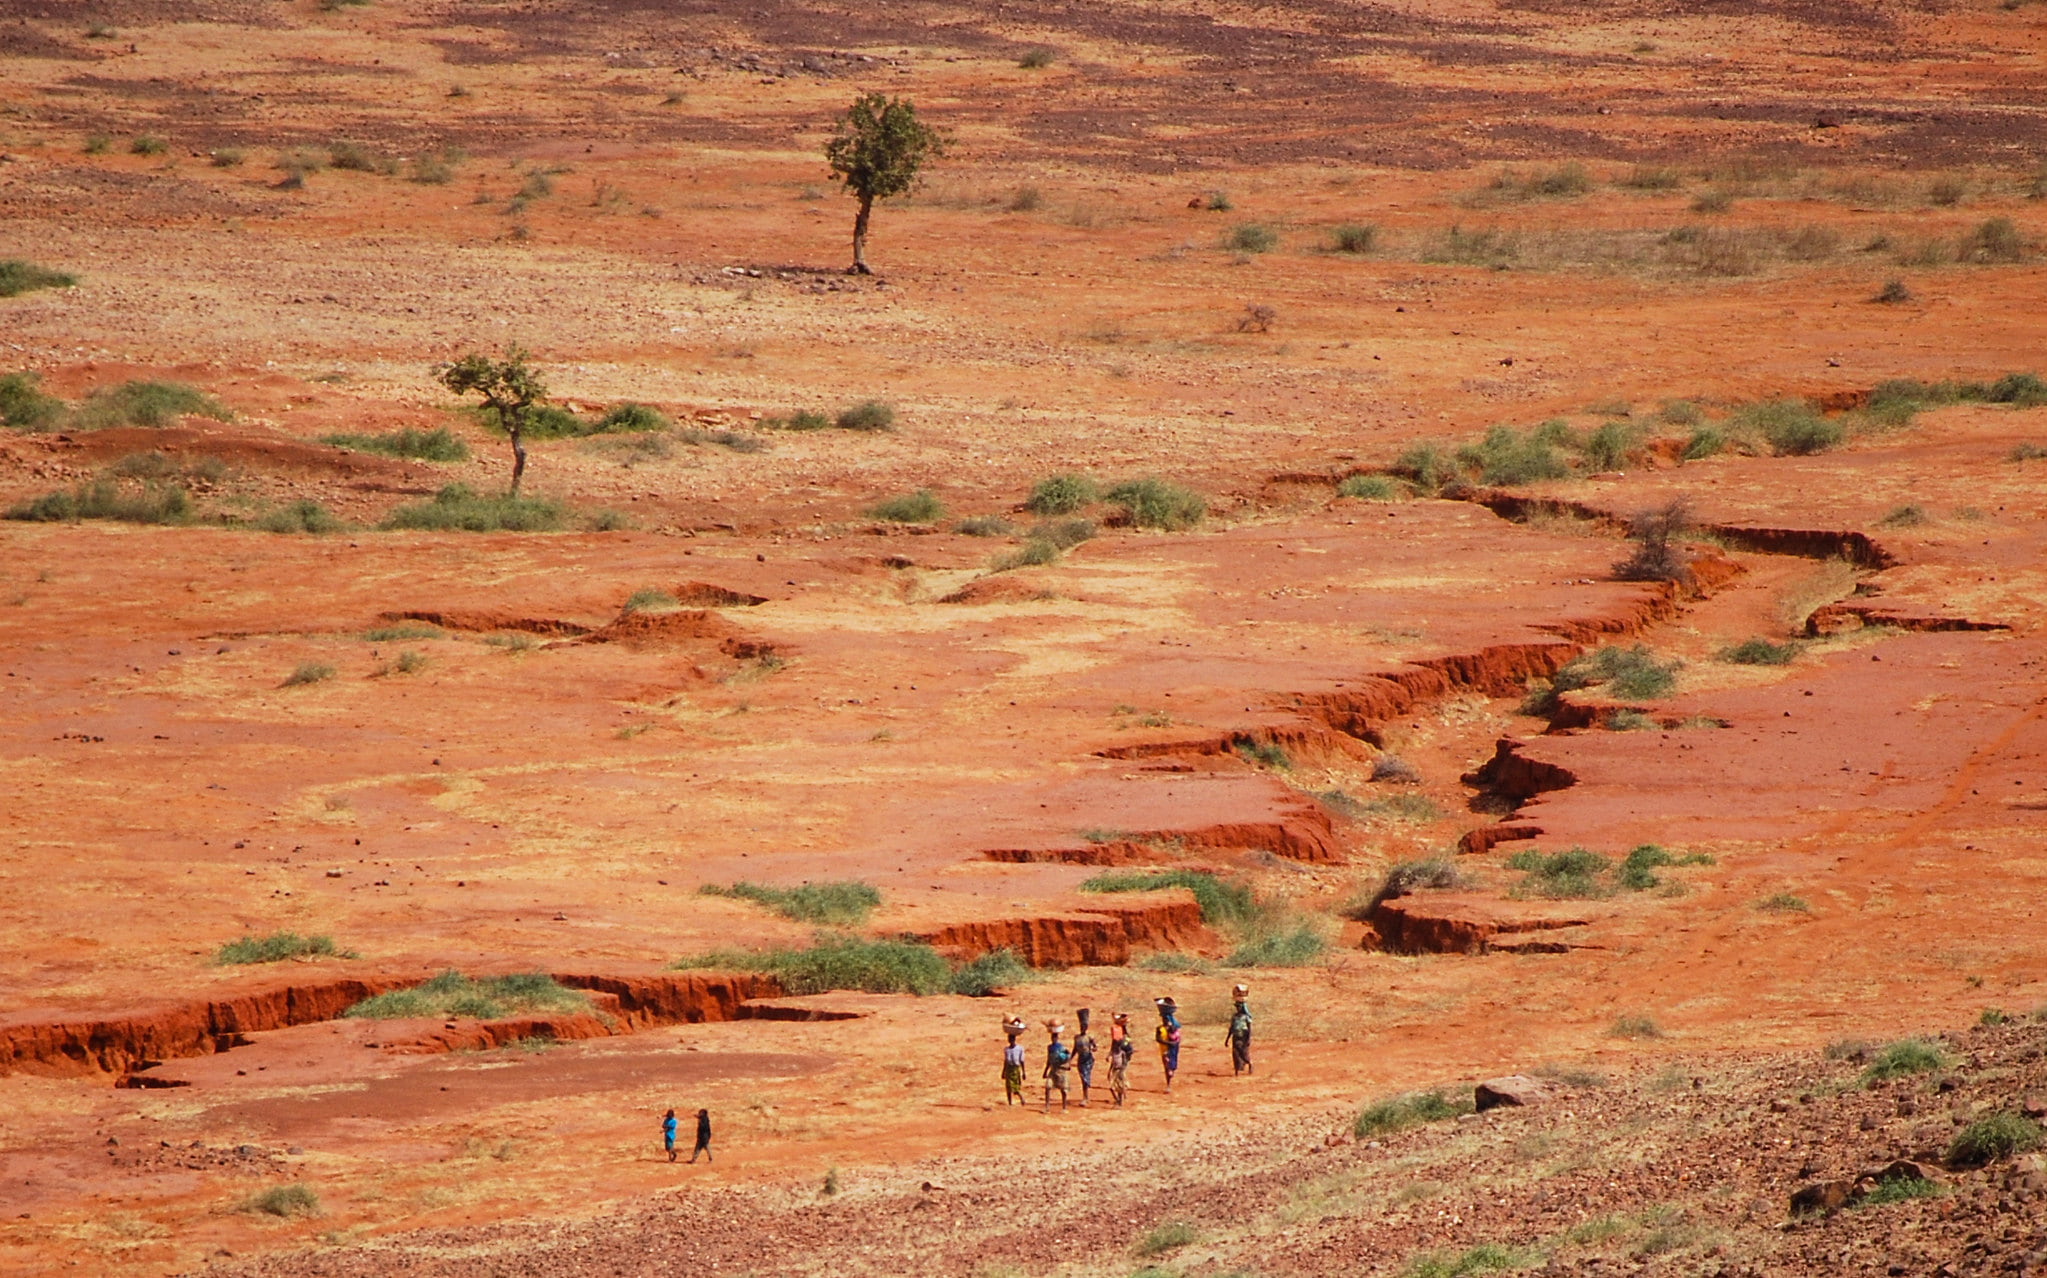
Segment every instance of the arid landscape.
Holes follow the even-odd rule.
[[[9,1274],[970,1276],[2047,1275],[2047,3],[1110,0],[1102,4],[0,0],[0,1271]],[[854,207],[824,157],[849,102],[874,92],[907,99],[944,142],[911,192],[876,205],[867,275],[849,273]],[[448,382],[469,352],[539,373],[517,494],[503,418]],[[1045,1102],[1045,1026],[1088,1009],[1101,1054],[1088,1107]],[[669,1160],[667,1110],[712,1114],[714,1162]],[[1137,1046],[1122,1106],[1107,1091],[1109,1015],[1125,1011]],[[1233,1075],[1226,1032],[1235,984],[1249,986],[1255,1071]],[[1003,1103],[1003,1021],[1026,1020],[1026,1106]],[[1185,1021],[1180,1072],[1167,1092],[1153,1035],[1164,996]]]

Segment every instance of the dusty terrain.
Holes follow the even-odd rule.
[[[0,297],[0,364],[71,404],[131,378],[189,382],[228,410],[153,426],[0,430],[0,509],[150,462],[190,488],[188,524],[0,521],[0,1271],[27,1273],[1392,1273],[1965,1273],[2042,1271],[2040,1169],[2019,1159],[1941,1171],[1943,1195],[1792,1220],[1794,1190],[1905,1156],[1935,1162],[1967,1120],[2038,1101],[2047,987],[2047,408],[1963,399],[1886,421],[1868,403],[1880,384],[2045,373],[2047,5],[1965,3],[785,5],[51,3],[0,3],[0,254],[75,274],[76,285]],[[865,934],[922,938],[957,960],[1009,948],[1036,970],[996,996],[783,992],[769,980],[667,968],[710,949],[804,945],[814,929],[700,885],[833,879],[881,889]],[[432,380],[437,360],[523,344],[571,412],[651,403],[675,430],[534,442],[527,489],[569,510],[556,533],[385,531],[383,519],[451,483],[500,490],[509,451]],[[1001,1106],[999,1017],[1133,1010],[1165,993],[1188,1012],[1187,1065],[1168,1096],[1146,1042],[1128,1106],[1050,1114]],[[1336,495],[1412,446],[1558,418],[1581,436],[1617,420],[1643,444],[1622,466],[1380,502]],[[953,142],[920,191],[877,212],[873,280],[845,275],[851,210],[818,159],[834,113],[868,88],[909,95]],[[1110,523],[1050,563],[1007,571],[1033,482],[1053,472],[1166,477],[1208,498],[1200,525],[1170,533]],[[1187,894],[1081,891],[1106,864],[1216,869],[1329,942],[1306,966],[1244,966]],[[447,969],[551,972],[596,1001],[552,1020],[360,1021],[342,1009]],[[1643,889],[1534,900],[1513,853],[1652,844],[1694,857]],[[1776,398],[1805,400],[1849,432],[1830,452],[1682,457],[1694,427]],[[1352,1139],[1363,1103],[1538,1069],[1553,1079],[1542,1104]],[[1548,716],[1523,712],[1528,685],[1609,642],[1682,664],[1655,697],[1572,693]],[[1628,520],[1678,498],[1692,508],[1693,586],[1617,580]],[[1947,1065],[1871,1088],[1835,1044],[1946,1035]],[[453,463],[345,451],[322,436],[449,427],[472,451]],[[351,956],[223,966],[222,943],[281,929],[332,936]],[[658,1152],[661,1112],[715,1112],[718,1161],[673,1167]],[[777,430],[776,419],[876,398],[895,407],[894,431]],[[1260,1068],[1232,1079],[1221,1040],[1233,981],[1252,984]],[[1448,857],[1462,881],[1361,908],[1396,863]],[[345,524],[320,536],[259,532],[264,515],[307,499]],[[874,519],[876,501],[928,487],[946,513],[917,525]],[[1787,665],[1737,665],[1721,654],[1751,637],[1798,644]],[[277,1217],[248,1204],[293,1185],[318,1209]]]

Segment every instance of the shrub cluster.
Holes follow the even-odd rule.
[[[1629,699],[1645,699],[1666,696],[1675,686],[1679,661],[1659,662],[1647,647],[1638,645],[1630,650],[1610,645],[1572,659],[1549,682],[1535,684],[1521,706],[1522,713],[1548,715],[1555,713],[1562,693],[1603,684],[1613,696]]]
[[[881,894],[876,887],[863,881],[827,881],[786,888],[741,881],[728,886],[705,884],[699,890],[701,894],[750,900],[797,921],[836,926],[860,926],[881,903]]]
[[[339,950],[330,935],[302,936],[290,931],[278,931],[262,936],[246,936],[224,944],[216,951],[215,962],[224,965],[237,965],[275,962],[304,957],[354,957]]]
[[[587,1011],[591,1005],[588,995],[558,984],[550,975],[534,972],[476,979],[451,969],[419,985],[378,995],[351,1006],[342,1015],[359,1019],[451,1018],[496,1019],[519,1014]]]
[[[30,291],[49,288],[68,288],[77,284],[77,277],[68,273],[51,269],[23,259],[0,259],[0,298],[17,296]]]
[[[443,487],[431,501],[401,505],[388,516],[382,527],[394,530],[476,531],[553,531],[561,527],[567,514],[560,503],[546,499],[500,495],[484,496],[459,483]]]
[[[1396,1094],[1365,1105],[1353,1122],[1353,1135],[1359,1139],[1381,1137],[1421,1124],[1452,1119],[1472,1111],[1474,1103],[1463,1097],[1449,1098],[1440,1089]]]
[[[379,434],[355,433],[332,433],[321,437],[321,442],[354,451],[371,452],[396,457],[438,462],[457,462],[467,460],[471,454],[466,444],[445,427],[423,430],[408,427]]]
[[[6,519],[38,522],[61,522],[96,519],[145,524],[175,525],[189,522],[194,512],[188,491],[180,485],[145,485],[138,491],[121,485],[107,477],[69,490],[55,492],[18,504],[7,511]]]

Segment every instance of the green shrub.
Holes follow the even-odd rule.
[[[1658,886],[1661,880],[1653,871],[1663,867],[1713,864],[1713,857],[1704,853],[1675,854],[1657,845],[1643,844],[1632,849],[1616,872],[1615,881],[1620,887],[1634,891],[1646,890]]]
[[[1949,1062],[1949,1056],[1939,1044],[1922,1038],[1909,1038],[1893,1042],[1878,1051],[1863,1075],[1865,1082],[1880,1082],[1945,1068]]]
[[[1332,240],[1335,251],[1348,254],[1363,254],[1371,252],[1375,246],[1378,232],[1377,227],[1371,224],[1343,224],[1332,229]]]
[[[2009,263],[2021,261],[2027,256],[2027,244],[2012,218],[1999,216],[1989,219],[1979,224],[1961,242],[1960,255],[1963,260],[1980,263]]]
[[[1372,474],[1355,474],[1346,477],[1339,483],[1336,494],[1340,497],[1376,501],[1397,500],[1401,495],[1398,485],[1387,476]]]
[[[1453,225],[1448,231],[1430,243],[1421,254],[1423,262],[1488,266],[1504,270],[1518,255],[1518,244],[1513,238],[1493,228],[1468,233],[1459,225]]]
[[[2026,442],[2015,446],[2008,456],[2009,460],[2016,462],[2047,459],[2047,445]]]
[[[332,679],[337,672],[332,665],[316,662],[303,662],[283,681],[282,687],[304,686]]]
[[[1005,948],[982,955],[957,967],[950,978],[950,993],[972,997],[989,997],[1020,984],[1031,978],[1031,970],[1010,950]]]
[[[1902,279],[1892,278],[1886,281],[1876,294],[1872,295],[1870,301],[1877,304],[1896,305],[1908,303],[1915,300],[1915,295]]]
[[[182,383],[135,380],[94,391],[79,408],[74,424],[77,428],[88,430],[128,426],[158,428],[172,425],[184,415],[199,415],[223,421],[231,420],[232,414],[215,400],[193,387]]]
[[[1544,426],[1522,434],[1505,425],[1492,427],[1478,443],[1461,448],[1456,456],[1460,463],[1479,472],[1483,481],[1489,484],[1519,485],[1568,477],[1570,470],[1557,450],[1558,432]]]
[[[1913,504],[1906,504],[1893,508],[1877,520],[1880,527],[1892,528],[1917,527],[1929,522],[1929,517],[1923,507]]]
[[[1393,472],[1411,479],[1422,491],[1432,493],[1438,492],[1460,476],[1457,463],[1449,451],[1434,443],[1421,443],[1410,446],[1401,453],[1391,468]]]
[[[246,936],[222,945],[216,952],[215,962],[224,965],[237,965],[275,962],[304,957],[342,956],[331,937],[326,935],[303,936],[289,931],[279,931],[263,936]]]
[[[1677,169],[1651,165],[1637,164],[1616,184],[1626,188],[1638,190],[1676,190],[1683,185],[1683,176]]]
[[[302,1184],[292,1184],[272,1187],[259,1192],[244,1202],[242,1209],[249,1212],[284,1218],[319,1215],[320,1211],[319,1200],[314,1190]]]
[[[1717,427],[1707,426],[1695,430],[1688,440],[1682,456],[1683,460],[1698,460],[1721,453],[1727,448],[1728,442],[1725,433]]]
[[[1646,1039],[1663,1037],[1663,1031],[1653,1018],[1640,1014],[1626,1014],[1616,1019],[1609,1031],[1610,1036],[1616,1037]]]
[[[1636,463],[1643,455],[1641,432],[1627,422],[1609,421],[1598,427],[1585,439],[1582,450],[1587,466],[1594,471],[1615,471]]]
[[[673,425],[673,421],[654,407],[635,402],[624,402],[614,406],[601,416],[591,429],[593,433],[638,432],[665,430]]]
[[[1192,892],[1201,910],[1204,921],[1216,925],[1241,925],[1253,921],[1258,911],[1250,886],[1237,881],[1225,880],[1210,872],[1179,869],[1167,870],[1116,870],[1094,876],[1079,884],[1079,891],[1095,893],[1117,893],[1185,888]]]
[[[1027,567],[1044,566],[1057,562],[1061,552],[1059,546],[1046,539],[1030,536],[1016,550],[999,555],[992,561],[991,571],[1001,573]]]
[[[829,428],[832,424],[832,419],[823,413],[811,410],[797,410],[785,418],[772,418],[764,419],[763,426],[770,429],[781,429],[793,431],[814,431]]]
[[[466,444],[445,427],[423,430],[406,427],[393,432],[379,434],[333,433],[321,437],[321,442],[337,447],[398,457],[437,462],[457,462],[469,459],[470,452]]]
[[[868,940],[847,936],[827,935],[806,948],[757,951],[720,950],[678,961],[677,968],[744,970],[774,974],[792,994],[814,994],[837,990],[926,995],[948,991],[953,977],[951,966],[931,947],[913,942]]]
[[[1241,738],[1232,743],[1232,750],[1239,757],[1255,766],[1259,766],[1280,770],[1290,770],[1293,766],[1291,758],[1282,746],[1275,742],[1250,738]]]
[[[77,285],[77,276],[21,259],[0,259],[0,298],[16,296],[34,290],[49,288],[67,288]]]
[[[1851,1207],[1860,1208],[1878,1207],[1916,1199],[1936,1198],[1946,1196],[1948,1190],[1938,1182],[1918,1177],[1897,1177],[1880,1182],[1861,1198],[1851,1203]]]
[[[633,592],[623,604],[622,612],[627,613],[642,611],[667,610],[679,607],[680,603],[676,596],[669,592],[658,588],[642,588]]]
[[[868,400],[847,408],[838,414],[834,423],[839,429],[866,432],[886,431],[894,429],[896,413],[892,406],[882,401]]]
[[[1271,228],[1258,223],[1243,223],[1231,229],[1224,237],[1224,247],[1240,253],[1255,254],[1272,251],[1279,245],[1279,234]]]
[[[1581,164],[1570,162],[1549,170],[1540,170],[1525,176],[1516,170],[1508,169],[1496,174],[1488,187],[1491,191],[1509,198],[1521,199],[1544,198],[1570,198],[1584,195],[1591,190],[1591,179]]]
[[[1383,1136],[1425,1123],[1447,1120],[1472,1111],[1473,1104],[1461,1096],[1454,1099],[1437,1090],[1398,1094],[1380,1099],[1364,1107],[1353,1122],[1353,1135],[1359,1139]]]
[[[1137,527],[1173,531],[1192,527],[1200,522],[1206,514],[1206,502],[1200,495],[1182,486],[1154,477],[1147,477],[1121,483],[1108,491],[1106,500],[1123,506],[1130,523]]]
[[[168,150],[168,144],[162,139],[150,134],[142,134],[132,139],[129,148],[132,154],[147,156],[155,156],[165,154]]]
[[[445,633],[435,626],[415,623],[405,623],[370,629],[362,637],[369,642],[398,642],[416,640],[431,640],[445,638]]]
[[[970,516],[960,521],[956,530],[964,535],[979,537],[998,537],[1012,535],[1017,529],[1009,521],[998,516]]]
[[[1523,1267],[1522,1256],[1511,1249],[1495,1244],[1482,1244],[1460,1252],[1430,1252],[1413,1258],[1401,1272],[1401,1278],[1467,1278],[1471,1275],[1494,1273]]]
[[[1046,542],[1062,551],[1074,547],[1094,538],[1099,532],[1093,521],[1083,518],[1070,519],[1041,521],[1030,530],[1029,539]]]
[[[1301,918],[1282,926],[1261,928],[1234,948],[1225,962],[1232,967],[1298,967],[1310,965],[1320,960],[1328,950],[1328,939],[1311,920]]]
[[[1025,69],[1042,69],[1051,65],[1056,58],[1056,50],[1043,45],[1029,47],[1019,58],[1018,67]]]
[[[339,140],[329,145],[329,162],[332,168],[345,171],[376,172],[383,166],[381,157],[366,145],[355,141]]]
[[[1524,871],[1526,876],[1516,889],[1516,893],[1554,899],[1590,899],[1610,895],[1601,878],[1612,865],[1608,857],[1581,847],[1575,847],[1565,851],[1546,855],[1534,848],[1518,852],[1508,859],[1509,868]]]
[[[454,1018],[497,1019],[513,1015],[555,1012],[571,1013],[589,1011],[592,1003],[586,993],[563,986],[546,973],[534,972],[492,977],[472,978],[452,968],[416,986],[380,994],[349,1007],[341,1015],[358,1019]]]
[[[869,513],[873,518],[896,523],[929,523],[938,520],[943,514],[943,503],[928,488],[882,500],[870,508]]]
[[[1189,1223],[1178,1221],[1168,1221],[1155,1226],[1136,1245],[1137,1254],[1144,1256],[1154,1256],[1190,1245],[1199,1238],[1198,1231]]]
[[[726,887],[706,883],[699,890],[701,894],[751,900],[794,920],[834,926],[861,926],[882,901],[877,887],[863,881],[827,881],[786,888],[741,881]]]
[[[1779,892],[1757,902],[1756,908],[1766,912],[1789,913],[1810,913],[1811,908],[1808,902],[1796,895],[1788,892]]]
[[[188,522],[193,513],[189,493],[179,485],[145,485],[140,492],[125,489],[110,479],[100,479],[66,492],[54,492],[13,507],[6,512],[7,519],[37,522],[64,522],[89,519],[99,519],[144,524],[175,525]]]
[[[1736,414],[1733,420],[1737,429],[1761,434],[1775,453],[1787,455],[1807,455],[1829,450],[1839,445],[1845,437],[1845,428],[1838,422],[1825,419],[1803,400],[1788,398],[1749,405]]]
[[[1442,819],[1444,814],[1435,802],[1422,794],[1395,794],[1372,800],[1361,807],[1366,815],[1413,824],[1424,824]]]
[[[2044,1142],[2040,1125],[2018,1114],[2002,1111],[1986,1115],[1970,1123],[1955,1135],[1948,1149],[1946,1161],[1953,1166],[1976,1167],[2037,1148]]]
[[[1024,504],[1024,510],[1041,515],[1061,515],[1073,513],[1099,500],[1101,495],[1100,486],[1093,480],[1080,474],[1057,474],[1038,480]]]
[[[64,409],[63,401],[40,390],[38,374],[26,371],[0,376],[0,424],[12,429],[32,431],[48,429],[60,419]]]
[[[2047,403],[2047,381],[2029,372],[2006,374],[1986,389],[1984,398],[1991,402],[2009,404],[2019,407],[2036,407]]]
[[[1442,856],[1394,863],[1376,893],[1350,917],[1361,917],[1381,901],[1399,898],[1423,889],[1449,889],[1464,886],[1464,880],[1453,861]]]
[[[393,530],[474,531],[552,531],[561,527],[566,513],[560,503],[540,498],[479,495],[463,484],[446,485],[431,501],[401,505],[389,515],[382,526]]]
[[[281,534],[325,534],[341,530],[346,525],[321,503],[310,499],[297,499],[262,516],[255,525],[262,531]]]
[[[1610,645],[1576,658],[1562,667],[1547,685],[1539,685],[1522,704],[1523,713],[1554,714],[1560,694],[1604,683],[1612,696],[1629,699],[1657,698],[1668,694],[1675,686],[1678,662],[1659,663],[1648,648],[1639,645],[1629,650]]]
[[[451,150],[440,154],[423,154],[413,158],[411,170],[407,175],[408,180],[419,184],[444,185],[452,181],[462,157],[461,151]]]
[[[1718,655],[1720,660],[1735,664],[1771,666],[1788,665],[1795,659],[1801,646],[1795,642],[1775,643],[1761,637],[1754,637],[1724,649]]]

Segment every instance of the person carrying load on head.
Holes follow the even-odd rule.
[[[1233,1009],[1226,1033],[1226,1041],[1230,1047],[1234,1076],[1252,1072],[1251,1048],[1252,1018],[1248,1005],[1248,986],[1238,983],[1233,990]]]
[[[1134,1042],[1129,1033],[1129,1013],[1115,1012],[1111,1018],[1109,1057],[1109,1085],[1115,1104],[1119,1107],[1123,1106],[1128,1087],[1127,1069],[1134,1055]]]
[[[1004,1053],[1002,1075],[1006,1096],[1006,1104],[1025,1103],[1022,1089],[1025,1080],[1026,1052],[1019,1040],[1020,1036],[1027,1028],[1026,1022],[1020,1017],[1012,1017],[1004,1021],[1003,1027],[1008,1040]]]
[[[1176,1002],[1171,996],[1154,999],[1160,1018],[1160,1023],[1155,1033],[1165,1077],[1165,1090],[1170,1093],[1172,1082],[1179,1065],[1179,1056],[1182,1039],[1182,1028],[1178,1017]]]
[[[1082,1090],[1081,1107],[1088,1107],[1096,1056],[1096,1042],[1089,1032],[1090,1009],[1082,1008],[1077,1012],[1078,1028],[1072,1044],[1073,1062]]]
[[[1060,1040],[1065,1030],[1063,1023],[1052,1021],[1046,1024],[1051,1037],[1046,1050],[1046,1061],[1042,1076],[1045,1080],[1044,1111],[1049,1113],[1049,1101],[1051,1093],[1056,1090],[1061,1094],[1062,1110],[1067,1109],[1068,1083],[1068,1067],[1071,1061],[1072,1053],[1069,1047]]]

